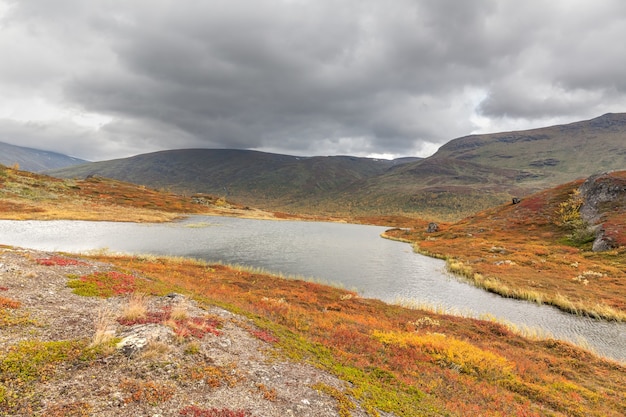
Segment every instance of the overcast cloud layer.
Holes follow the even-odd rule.
[[[0,141],[64,153],[91,160],[101,160],[166,149],[198,147],[252,149],[296,155],[427,156],[450,139],[468,134],[538,127],[587,119],[609,112],[626,112],[626,2],[622,0],[529,0],[523,1],[395,0],[388,2],[376,0],[125,0],[0,0]]]

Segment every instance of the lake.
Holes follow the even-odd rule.
[[[588,347],[603,355],[626,363],[626,324],[593,320],[564,313],[554,308],[501,297],[476,288],[446,273],[444,261],[415,254],[409,244],[379,238],[385,227],[335,223],[290,221],[269,221],[222,217],[193,216],[177,222],[158,224],[70,221],[0,221],[0,243],[49,251],[80,252],[102,249],[118,252],[179,256],[257,267],[278,274],[312,279],[356,290],[363,296],[393,302],[400,300],[429,305],[452,312],[476,317],[490,315],[522,327],[538,329],[555,337]]]

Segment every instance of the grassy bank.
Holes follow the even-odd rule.
[[[54,220],[59,219],[130,222],[165,222],[174,220],[182,216],[195,214],[229,216],[257,219],[283,220],[287,219],[312,220],[339,220],[326,217],[306,216],[255,209],[231,202],[222,197],[204,194],[188,196],[178,195],[165,190],[157,190],[138,185],[100,177],[91,177],[83,179],[60,179],[10,168],[0,165],[0,218],[11,220]]]
[[[529,300],[541,304],[550,304],[566,312],[607,320],[626,321],[626,288],[623,284],[626,280],[626,247],[622,246],[606,252],[591,252],[591,242],[572,240],[572,229],[559,225],[558,218],[559,207],[568,200],[580,182],[564,185],[526,198],[520,204],[503,206],[485,211],[453,224],[441,224],[437,232],[427,233],[425,227],[388,230],[383,236],[411,243],[417,252],[447,260],[448,269],[469,282],[488,291],[507,297]],[[622,208],[611,209],[607,223],[612,225],[611,230],[618,242],[624,237],[624,219],[620,217]]]
[[[157,288],[172,288],[190,294],[203,303],[218,305],[249,317],[277,339],[283,353],[292,360],[309,362],[336,375],[347,383],[345,389],[335,395],[344,402],[344,415],[349,415],[349,401],[357,401],[373,416],[379,415],[377,410],[403,416],[468,415],[539,416],[611,416],[625,412],[623,367],[563,342],[526,338],[501,324],[413,309],[358,297],[355,293],[306,281],[292,280],[198,261],[99,256],[94,260],[112,263],[125,273],[146,278]]]

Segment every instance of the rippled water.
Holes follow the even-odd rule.
[[[380,238],[383,227],[317,222],[266,221],[219,217],[194,216],[183,221],[164,224],[146,224],[68,221],[0,221],[0,243],[43,250],[75,252],[106,248],[113,251],[196,257],[210,261],[220,261],[263,268],[272,272],[314,278],[357,290],[364,296],[390,301],[405,300],[429,304],[455,312],[476,316],[488,314],[520,326],[526,326],[550,333],[555,337],[588,346],[600,354],[626,362],[626,324],[610,323],[569,315],[554,308],[500,297],[462,282],[446,273],[443,261],[415,254],[409,245]]]

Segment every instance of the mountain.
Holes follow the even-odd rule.
[[[626,168],[626,113],[609,113],[594,119],[556,126],[522,131],[468,136],[453,140],[441,147],[431,159],[435,161],[443,161],[452,158],[458,160],[467,161],[498,168],[518,170],[524,174],[520,181],[529,184],[537,182],[540,187],[559,184],[575,178],[582,178],[598,172]]]
[[[98,175],[179,192],[200,192],[223,195],[243,204],[269,209],[315,214],[351,215],[412,213],[434,218],[453,220],[540,190],[597,173],[626,168],[626,113],[604,115],[594,119],[563,125],[521,131],[467,136],[452,140],[427,159],[404,158],[393,161],[345,156],[315,157],[300,157],[251,151],[198,149],[165,151],[116,160],[80,165],[48,172],[52,175],[74,178]]]
[[[87,163],[87,161],[58,153],[7,144],[0,141],[0,164],[11,166],[18,164],[20,169],[33,172],[41,172],[46,170],[62,168],[79,164]]]
[[[299,207],[326,200],[340,190],[352,190],[360,181],[377,176],[393,168],[420,159],[416,158],[405,158],[393,160],[352,157],[353,156],[301,157],[245,150],[223,149],[185,149],[150,153],[122,159],[80,165],[48,172],[52,175],[68,178],[82,178],[92,175],[97,175],[180,192],[196,192],[223,195],[245,204],[272,208]]]
[[[626,169],[626,113],[604,115],[587,121],[530,130],[466,136],[448,142],[429,158],[400,166],[362,184],[351,197],[362,204],[392,208],[450,220],[458,219],[475,212],[543,189],[598,173]]]

